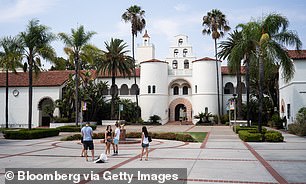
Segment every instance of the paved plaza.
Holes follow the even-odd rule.
[[[285,142],[281,143],[247,143],[240,140],[230,127],[224,126],[205,126],[183,125],[167,125],[163,126],[148,126],[149,132],[209,132],[203,143],[188,143],[176,141],[162,140],[154,139],[150,146],[149,161],[139,161],[140,148],[140,144],[119,144],[119,156],[110,156],[108,162],[99,164],[91,162],[86,162],[84,158],[80,157],[81,150],[81,146],[78,141],[60,141],[60,138],[66,135],[64,133],[57,137],[48,138],[36,140],[5,140],[1,134],[0,143],[0,183],[5,183],[5,168],[101,168],[101,171],[106,168],[110,169],[125,168],[187,168],[187,177],[186,179],[188,184],[211,183],[293,183],[299,184],[306,183],[306,138],[284,133]],[[104,153],[104,144],[100,144],[100,140],[95,140],[95,156]],[[127,131],[141,131],[141,126],[126,126]],[[105,130],[105,127],[100,127],[94,132],[101,132]],[[91,183],[86,181],[82,183]]]

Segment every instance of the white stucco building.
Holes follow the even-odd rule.
[[[135,95],[139,86],[139,104],[141,108],[141,118],[146,121],[153,115],[157,115],[161,117],[162,124],[179,120],[183,113],[189,123],[196,123],[194,116],[201,112],[209,112],[216,115],[218,111],[218,106],[216,80],[216,66],[215,59],[207,57],[197,59],[193,52],[192,46],[186,35],[176,35],[169,48],[169,54],[165,59],[159,60],[155,58],[155,48],[147,31],[142,38],[142,42],[136,47],[136,61],[139,68],[136,69],[136,85],[133,77],[129,78],[117,77],[116,81],[119,97],[131,99],[132,101],[136,100]],[[280,108],[281,116],[287,116],[289,123],[293,122],[296,114],[300,107],[306,106],[306,50],[299,54],[289,52],[295,65],[296,72],[293,80],[285,84],[280,78]],[[51,71],[47,72],[43,72],[34,80],[33,87],[33,127],[42,126],[48,126],[48,115],[44,114],[41,109],[44,104],[61,98],[62,90],[69,75],[75,73],[72,71]],[[9,124],[23,127],[27,127],[28,118],[28,77],[27,73],[19,73],[18,75],[11,73],[9,79]],[[235,75],[229,74],[227,67],[218,62],[220,98],[220,105],[223,115],[227,112],[228,101],[236,91],[237,84]],[[0,73],[0,124],[4,125],[5,121],[5,73]],[[107,81],[110,85],[111,81],[110,76],[105,75],[96,77],[96,81]],[[242,79],[243,87],[243,99],[245,102],[245,79],[243,75]],[[58,115],[57,109],[54,114]],[[110,97],[108,90],[107,96]]]

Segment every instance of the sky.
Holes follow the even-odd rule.
[[[39,20],[41,24],[48,26],[53,33],[57,34],[61,31],[70,35],[72,27],[75,30],[78,26],[83,25],[86,31],[93,31],[98,33],[92,37],[90,42],[96,46],[103,50],[106,41],[109,42],[111,38],[116,38],[123,39],[129,46],[131,50],[131,28],[130,23],[126,23],[121,19],[121,15],[132,5],[138,5],[145,11],[146,29],[151,39],[151,43],[155,44],[155,55],[156,59],[163,60],[169,55],[169,47],[177,34],[182,34],[187,35],[190,43],[193,47],[194,54],[197,58],[210,57],[214,57],[214,42],[210,35],[202,35],[202,19],[207,13],[213,9],[219,9],[225,14],[232,32],[239,23],[246,23],[252,20],[259,20],[266,15],[270,13],[278,13],[288,18],[290,24],[288,30],[296,30],[303,44],[303,49],[306,49],[306,0],[255,0],[251,1],[241,0],[138,0],[114,0],[110,1],[96,0],[0,0],[0,38],[7,36],[14,36],[25,30],[29,20],[34,18]],[[59,57],[68,58],[63,51],[64,45],[59,39],[52,43]],[[142,37],[144,31],[138,35],[135,41],[138,44],[142,43]],[[45,63],[45,68],[49,68],[51,63]],[[217,41],[219,42],[226,38],[227,34],[221,39]]]

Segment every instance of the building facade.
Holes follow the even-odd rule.
[[[116,83],[119,97],[129,99],[135,102],[136,100],[135,96],[139,87],[139,104],[141,108],[141,116],[144,121],[149,120],[150,116],[157,115],[161,117],[161,124],[179,121],[183,118],[186,122],[195,124],[198,120],[193,117],[202,112],[208,112],[212,114],[217,114],[218,110],[218,97],[216,76],[219,75],[219,90],[221,114],[226,114],[229,106],[229,100],[236,92],[237,83],[235,75],[230,74],[226,66],[221,66],[221,61],[217,63],[218,71],[217,75],[217,72],[215,59],[207,57],[198,59],[196,57],[186,35],[177,35],[169,48],[169,55],[163,60],[159,60],[155,58],[155,48],[151,41],[150,37],[146,31],[141,42],[136,49],[136,63],[138,67],[136,70],[136,85],[133,78],[125,78],[119,75],[116,79]],[[33,87],[33,127],[48,125],[48,115],[43,113],[42,109],[45,105],[50,104],[56,100],[61,98],[62,91],[68,78],[75,71],[51,71],[47,72],[43,72],[34,80]],[[306,72],[306,51],[299,53],[288,52],[292,57],[295,67],[296,72],[292,81],[285,84],[281,77],[279,86],[280,90],[280,113],[281,117],[287,116],[288,123],[292,123],[299,108],[306,106],[306,77],[304,77]],[[15,74],[11,73],[9,79],[9,124],[13,127],[27,127],[28,107],[28,82],[26,73]],[[0,124],[4,127],[5,117],[5,73],[0,73]],[[111,77],[108,75],[101,75],[96,78],[97,81],[107,81],[111,84]],[[245,80],[244,75],[242,77],[243,101],[246,100]],[[110,98],[109,91],[105,94]],[[58,109],[53,114],[58,115]]]

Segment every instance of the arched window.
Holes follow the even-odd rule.
[[[149,84],[148,89],[148,93],[151,93],[151,86]]]
[[[175,49],[174,52],[174,57],[177,57],[178,55],[178,51],[179,53],[178,49]]]
[[[156,93],[156,86],[154,84],[152,87],[152,93]]]
[[[183,95],[188,95],[188,88],[189,87],[185,86],[183,88]]]
[[[189,69],[189,62],[190,61],[186,60],[184,62],[184,69]]]
[[[130,95],[137,95],[135,94],[139,95],[139,89],[137,84],[133,84],[131,87],[130,91]]]
[[[178,41],[178,44],[179,46],[183,44],[183,39],[181,37]]]
[[[120,95],[129,95],[129,90],[127,85],[126,84],[122,84],[124,85],[121,85],[120,91]]]
[[[187,49],[183,49],[183,57],[186,57],[188,50]]]
[[[172,68],[175,69],[177,69],[178,65],[178,64],[177,60],[173,60],[172,64]]]
[[[178,95],[179,94],[179,90],[178,86],[175,86],[173,89],[173,95]]]
[[[224,94],[234,94],[234,87],[232,83],[230,82],[229,82],[225,84],[224,90]]]

